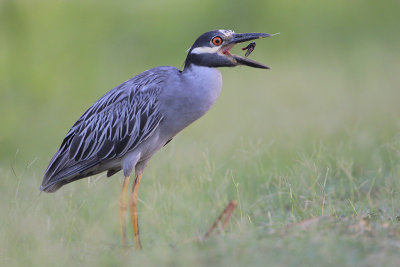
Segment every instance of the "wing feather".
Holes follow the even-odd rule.
[[[156,72],[149,70],[125,82],[111,90],[96,102],[77,120],[65,137],[59,149],[53,157],[45,173],[42,184],[41,189],[48,192],[53,192],[66,183],[95,174],[91,169],[100,164],[120,157],[133,150],[153,133],[163,118],[159,108],[158,96],[162,87],[162,83],[168,71],[160,71]],[[115,169],[110,173],[116,173]]]

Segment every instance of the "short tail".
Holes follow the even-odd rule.
[[[96,166],[98,164],[98,160],[88,160],[77,162],[74,160],[69,158],[67,153],[61,153],[58,150],[50,162],[48,168],[47,168],[43,177],[42,183],[40,187],[40,191],[51,193],[56,192],[60,188],[65,185],[74,181],[99,173],[100,172],[92,167]]]

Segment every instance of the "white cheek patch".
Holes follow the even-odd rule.
[[[191,52],[193,54],[198,54],[213,53],[217,53],[217,51],[218,51],[220,47],[196,47],[198,48],[194,48]]]

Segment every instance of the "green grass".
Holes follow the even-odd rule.
[[[0,32],[0,208],[0,266],[231,266],[397,266],[400,259],[400,104],[400,70],[398,2],[347,1],[291,3],[284,1],[250,1],[245,3],[203,1],[196,3],[148,1],[142,4],[120,0],[113,4],[108,1],[19,1],[0,2],[0,25],[7,25]],[[131,248],[125,253],[120,244],[118,198],[122,184],[121,173],[107,179],[104,174],[67,185],[54,194],[38,193],[44,170],[68,129],[85,109],[109,89],[143,70],[159,65],[179,66],[184,60],[185,52],[197,34],[215,28],[230,28],[240,32],[258,31],[281,32],[279,36],[257,42],[257,46],[251,57],[274,68],[269,71],[246,68],[222,69],[224,84],[221,96],[209,113],[184,131],[152,158],[143,176],[139,193],[139,219],[143,251],[134,250],[132,228],[128,228]],[[204,234],[230,200],[236,200],[238,205],[224,232],[203,242],[190,241],[194,237]],[[235,52],[244,54],[238,47]]]
[[[139,193],[140,202],[139,207],[143,251],[135,251],[131,228],[129,232],[131,250],[125,254],[120,245],[118,213],[118,196],[122,183],[121,174],[108,179],[104,175],[71,183],[54,194],[39,194],[38,189],[46,159],[19,162],[19,154],[7,165],[2,165],[0,185],[1,194],[0,257],[3,265],[55,265],[59,266],[82,265],[100,266],[140,264],[144,266],[175,265],[257,266],[267,264],[279,266],[318,265],[331,266],[396,265],[399,259],[400,233],[399,210],[400,138],[397,123],[380,126],[382,118],[395,122],[388,114],[397,114],[398,106],[389,104],[379,111],[381,104],[371,100],[372,88],[358,93],[332,84],[325,89],[332,97],[326,98],[317,91],[307,88],[307,82],[297,84],[294,90],[300,94],[299,103],[275,103],[276,99],[284,99],[288,89],[279,87],[281,83],[280,71],[258,72],[242,68],[223,71],[226,82],[220,100],[208,115],[186,130],[152,159],[144,174]],[[204,242],[188,242],[191,238],[203,234],[231,199],[237,200],[238,205],[225,232]],[[347,94],[357,96],[357,100],[348,105],[331,100]],[[390,103],[397,90],[394,86],[384,100]],[[315,70],[321,80],[315,79],[316,84],[323,82],[324,72]],[[253,84],[245,93],[241,92],[242,84]],[[234,76],[242,73],[245,80],[235,80]],[[270,81],[268,86],[262,85],[261,78]],[[243,107],[239,110],[234,107],[243,102]],[[322,106],[324,114],[317,114]]]
[[[67,186],[55,194],[37,194],[41,176],[30,167],[13,171],[8,168],[1,169],[1,208],[0,247],[2,264],[9,266],[30,265],[63,266],[78,265],[105,266],[119,264],[138,264],[146,266],[173,265],[210,265],[234,266],[271,264],[280,266],[317,265],[339,265],[343,266],[366,265],[395,265],[399,258],[400,233],[399,210],[399,196],[400,138],[396,137],[385,144],[369,144],[370,155],[358,160],[359,148],[352,143],[331,150],[328,144],[317,143],[310,151],[296,150],[282,152],[279,145],[266,145],[261,142],[240,145],[229,153],[217,152],[213,149],[196,149],[197,145],[178,145],[178,140],[153,160],[144,176],[139,195],[140,199],[139,211],[143,251],[135,251],[130,227],[131,250],[125,254],[121,248],[117,210],[117,198],[121,184],[121,177],[82,180]],[[239,204],[225,232],[204,242],[188,241],[193,237],[203,234],[226,205],[230,199],[236,199]],[[193,155],[185,157],[189,149]]]

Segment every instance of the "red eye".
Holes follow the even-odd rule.
[[[212,43],[216,46],[220,46],[222,43],[223,42],[221,37],[217,36],[218,37],[214,37],[212,40]]]

